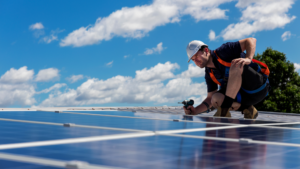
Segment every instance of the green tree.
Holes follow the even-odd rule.
[[[295,70],[295,68],[293,63],[287,60],[285,54],[275,50],[271,48],[267,48],[262,55],[258,54],[253,58],[267,64],[270,70],[269,81],[270,81],[271,89],[268,96],[260,103],[255,106],[258,110],[265,111],[287,112],[292,113],[300,113],[300,78],[299,74]]]

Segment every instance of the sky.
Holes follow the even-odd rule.
[[[237,41],[249,37],[257,38],[256,53],[261,53],[269,47],[284,53],[289,61],[293,62],[298,72],[300,68],[300,59],[298,49],[300,44],[299,1],[291,0],[155,0],[138,0],[124,1],[120,0],[100,1],[80,1],[76,0],[68,1],[11,0],[9,1],[0,1],[0,54],[1,58],[0,67],[0,107],[88,107],[97,106],[101,107],[118,106],[178,106],[178,102],[190,98],[194,99],[196,105],[201,103],[206,97],[207,91],[204,76],[204,69],[200,69],[193,63],[187,63],[186,45],[193,40],[200,40],[207,44],[212,51],[224,43]]]

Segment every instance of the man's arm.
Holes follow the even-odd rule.
[[[248,59],[252,60],[254,55],[255,55],[256,45],[256,39],[254,38],[247,38],[239,41],[241,48],[242,52],[246,50],[246,58],[250,58]]]
[[[207,110],[207,107],[203,102],[206,102],[209,106],[210,109],[212,105],[211,102],[212,95],[216,92],[218,91],[216,90],[212,92],[208,92],[207,98],[201,103],[201,104],[194,108],[193,106],[189,106],[187,110],[185,107],[183,107],[185,111],[185,114],[190,115],[194,115],[199,114]]]
[[[244,65],[249,65],[252,61],[253,57],[255,53],[256,43],[256,39],[254,38],[247,38],[239,41],[241,48],[241,50],[242,52],[246,50],[246,54],[245,58],[238,58],[233,60],[232,59],[231,66],[237,66],[241,68],[242,69]]]

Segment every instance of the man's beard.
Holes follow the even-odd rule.
[[[203,67],[199,67],[202,68],[207,67],[207,66],[210,61],[211,57],[208,57],[208,59],[204,61],[202,65],[203,65]]]
[[[201,63],[199,67],[202,68],[206,67],[208,63],[208,60],[204,60],[206,61],[203,61],[202,65]]]

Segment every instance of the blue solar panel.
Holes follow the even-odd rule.
[[[11,161],[3,160],[0,159],[0,168],[3,169],[61,169],[57,167],[55,167],[40,165],[32,164],[20,162]]]
[[[183,114],[169,114],[163,113],[165,114],[160,113],[142,112],[136,111],[138,112],[118,111],[76,111],[76,113],[78,113],[101,115],[121,116],[136,117],[136,118],[141,117],[145,118],[166,119],[177,119],[193,121],[208,122],[218,122],[223,123],[242,124],[258,124],[273,123],[277,123],[279,122],[271,121],[266,121],[258,120],[252,121],[254,120],[234,119],[214,118],[213,117],[193,116],[187,116]],[[66,111],[66,113],[75,113],[74,111]]]
[[[107,168],[119,167],[124,168],[221,168],[295,168],[300,166],[298,158],[300,154],[300,135],[299,124],[277,125],[281,122],[206,117],[200,116],[168,115],[169,114],[137,112],[110,111],[66,112],[60,113],[48,112],[0,112],[0,169],[17,169],[58,168],[50,164],[54,162],[64,162],[59,168],[65,168],[73,160],[89,163],[89,167],[95,166]],[[76,124],[65,128],[62,123],[72,123]]]
[[[68,127],[58,126],[38,124],[23,123],[17,122],[0,121],[0,144],[16,143],[25,142],[39,141],[48,140],[60,139],[75,138],[82,137],[97,136],[115,134],[128,133],[125,131],[108,130],[102,129],[85,128],[73,127]]]
[[[136,138],[128,139],[74,144],[29,148],[14,150],[5,150],[5,152],[30,155],[53,159],[68,160],[80,159],[95,164],[118,167],[133,168],[220,168],[233,168],[239,166],[238,168],[295,168],[300,166],[300,160],[289,160],[290,156],[299,157],[300,153],[299,148],[294,148],[281,146],[259,145],[253,144],[247,145],[222,141],[203,140],[188,138],[176,138],[164,136],[152,136],[154,137]]]
[[[45,112],[10,112],[8,113],[1,113],[0,118],[4,118],[24,120],[40,121],[44,122],[67,123],[72,123],[84,125],[98,126],[107,127],[112,127],[132,129],[147,130],[152,130],[150,131],[158,130],[162,130],[195,128],[202,128],[207,126],[203,123],[175,123],[172,121],[163,121],[157,120],[139,119],[127,118],[127,119],[119,117],[96,116],[92,116],[80,114],[67,114],[63,113]],[[217,123],[211,127],[218,126]],[[26,115],[23,113],[27,113]]]
[[[284,125],[271,125],[269,126],[275,127],[279,127],[284,128],[284,127],[296,129],[294,130],[300,130],[300,124],[286,124]]]
[[[195,132],[181,133],[180,134],[199,136],[215,137],[228,138],[246,138],[259,141],[272,141],[288,143],[300,143],[300,130],[279,129],[268,128],[252,127],[242,127],[244,128],[223,129],[220,130],[206,131]]]

